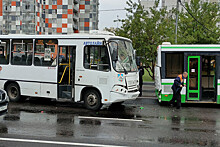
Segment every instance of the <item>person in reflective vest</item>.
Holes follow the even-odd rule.
[[[172,86],[173,93],[173,97],[169,103],[173,105],[176,100],[177,102],[176,108],[179,109],[180,109],[181,105],[181,91],[184,86],[185,86],[184,83],[184,79],[186,79],[188,75],[187,71],[186,73],[185,71],[184,73],[177,76],[177,79],[176,77]]]

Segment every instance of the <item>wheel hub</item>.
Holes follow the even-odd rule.
[[[87,101],[90,106],[92,106],[96,104],[97,103],[97,99],[96,95],[92,94],[91,94],[87,97]]]
[[[9,94],[11,98],[16,98],[18,95],[18,89],[15,87],[11,87],[9,91]]]

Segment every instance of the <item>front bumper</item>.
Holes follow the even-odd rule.
[[[139,96],[140,92],[138,91],[136,92],[131,92],[125,93],[111,92],[110,95],[111,96],[110,103],[125,102],[123,101],[130,100],[134,100]]]
[[[8,102],[6,101],[2,103],[0,103],[0,116],[6,113],[8,109]]]

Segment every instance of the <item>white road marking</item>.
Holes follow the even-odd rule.
[[[112,118],[98,117],[90,117],[82,116],[78,116],[79,119],[90,119],[103,120],[108,120],[121,121],[131,121],[138,122],[142,122],[142,120],[130,119],[124,119],[116,118]]]
[[[8,138],[0,138],[0,140],[4,141],[19,142],[31,143],[35,143],[50,144],[63,145],[78,146],[83,146],[98,147],[125,147],[127,146],[122,146],[110,145],[94,144],[85,143],[81,143],[67,142],[52,141],[38,140],[34,140],[24,139]]]

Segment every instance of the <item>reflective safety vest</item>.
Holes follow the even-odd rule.
[[[181,84],[183,81],[183,75],[181,74],[177,76],[180,78]]]

